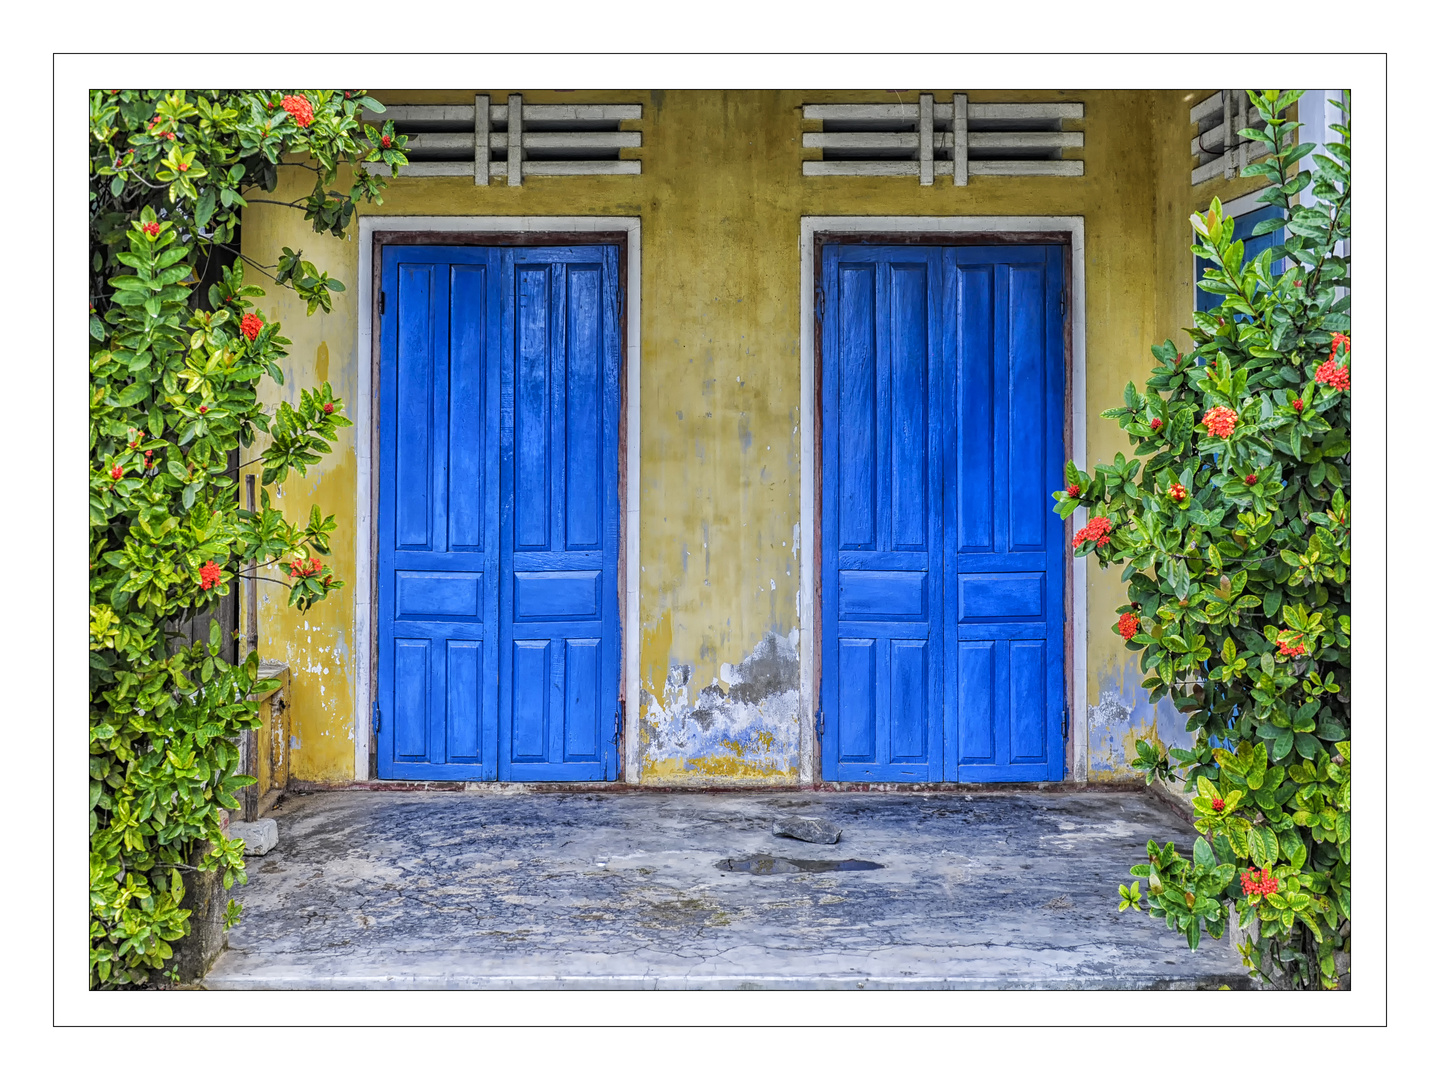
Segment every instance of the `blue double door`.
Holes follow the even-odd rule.
[[[1057,246],[960,247],[829,245],[822,247],[821,756],[822,778],[838,781],[1031,781],[1063,779],[1065,538],[1048,493],[1063,485],[1063,249]]]
[[[616,778],[620,663],[618,592],[620,352],[618,249],[608,246],[553,247],[386,246],[381,266],[377,628],[378,632],[377,769],[380,778],[546,781]]]

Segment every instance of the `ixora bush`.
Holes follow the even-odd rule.
[[[1272,156],[1243,170],[1271,181],[1259,199],[1284,211],[1254,233],[1285,229],[1283,244],[1248,260],[1218,202],[1190,219],[1198,241],[1191,251],[1214,262],[1198,286],[1220,298],[1218,307],[1195,314],[1188,352],[1168,341],[1152,350],[1157,364],[1143,394],[1129,384],[1124,405],[1101,414],[1119,421],[1139,457],[1120,454],[1088,475],[1070,464],[1054,510],[1064,517],[1084,506],[1089,519],[1073,538],[1074,555],[1122,565],[1129,598],[1113,629],[1139,657],[1152,703],[1169,694],[1197,737],[1193,750],[1140,743],[1134,763],[1150,782],[1183,780],[1193,799],[1197,837],[1191,859],[1151,840],[1148,861],[1130,871],[1148,884],[1121,885],[1121,904],[1163,918],[1196,948],[1202,930],[1219,939],[1233,909],[1248,932],[1240,950],[1249,970],[1272,985],[1306,988],[1338,986],[1337,954],[1350,952],[1350,349],[1349,330],[1350,140],[1347,95],[1339,138],[1314,156],[1315,174],[1294,168],[1315,144],[1294,144],[1295,123],[1283,119],[1301,91],[1250,93],[1265,126],[1241,134],[1266,145]]]
[[[175,629],[226,593],[249,560],[284,570],[290,603],[304,608],[343,586],[323,562],[335,521],[312,507],[307,524],[295,526],[272,507],[265,488],[319,461],[348,420],[327,383],[267,413],[256,394],[262,376],[281,382],[287,339],[251,303],[264,290],[246,283],[246,264],[327,311],[342,285],[287,248],[270,268],[233,255],[243,207],[276,188],[279,168],[307,168],[316,174],[313,192],[295,204],[318,231],[343,236],[360,200],[377,202],[385,181],[357,166],[362,162],[405,163],[404,138],[360,124],[360,108],[382,109],[362,91],[267,92],[118,90],[90,94],[90,749],[90,985],[136,985],[162,971],[189,925],[182,870],[221,871],[226,888],[244,877],[241,841],[223,837],[220,810],[238,807],[232,792],[254,780],[239,774],[235,736],[258,723],[254,694],[276,684],[258,680],[256,654],[233,666],[220,657],[221,629],[212,619],[208,644],[183,645]],[[227,465],[230,452],[249,445],[266,432],[259,510],[241,510]],[[355,166],[348,194],[327,189],[345,163]],[[239,916],[232,900],[226,924]]]

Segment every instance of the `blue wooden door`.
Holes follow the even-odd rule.
[[[919,782],[942,779],[943,562],[941,504],[941,389],[943,380],[942,253],[938,248],[825,246],[822,262],[826,286],[823,322],[822,659],[822,776],[834,780]]]
[[[913,781],[1062,780],[1064,528],[1050,511],[1049,492],[1060,486],[1063,467],[1062,253],[1059,247],[826,246],[823,252],[822,367],[822,777],[833,780]]]
[[[501,401],[501,627],[504,652],[500,663],[501,780],[609,780],[616,776],[619,687],[618,542],[619,306],[617,249],[610,246],[512,250],[509,254]]]
[[[383,779],[607,779],[615,777],[614,715],[618,699],[619,635],[617,595],[619,350],[616,251],[607,247],[548,250],[463,247],[386,247],[382,263],[377,631],[378,669],[378,773]]]

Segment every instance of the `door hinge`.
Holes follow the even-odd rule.
[[[1062,286],[1062,290],[1060,294],[1060,315],[1062,319],[1066,316],[1067,308],[1067,297],[1066,292]]]
[[[1062,706],[1062,732],[1061,730],[1062,739],[1069,738],[1069,718],[1070,712],[1068,703]]]
[[[382,290],[379,295],[379,312],[382,317],[385,313],[386,305],[386,293]]]
[[[372,728],[374,733],[378,735],[381,729],[381,713],[378,699],[372,702]]]
[[[823,289],[819,289],[816,293],[815,311],[817,320],[823,321],[826,307],[825,298],[825,293]]]
[[[618,703],[614,718],[615,722],[614,730],[612,736],[612,742],[618,747],[623,731],[625,715],[625,703],[624,699],[620,699]]]
[[[816,733],[817,737],[823,736],[825,724],[823,709],[817,709],[815,714],[816,722]]]

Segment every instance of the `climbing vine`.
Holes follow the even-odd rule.
[[[1259,200],[1283,212],[1254,229],[1256,236],[1283,229],[1283,242],[1248,260],[1217,200],[1193,219],[1194,253],[1214,263],[1198,286],[1220,300],[1210,312],[1195,312],[1188,351],[1169,341],[1152,349],[1156,364],[1143,392],[1127,384],[1124,404],[1101,414],[1118,422],[1138,456],[1119,455],[1087,474],[1070,463],[1054,510],[1064,517],[1083,506],[1088,520],[1073,536],[1074,555],[1122,566],[1129,597],[1112,629],[1138,657],[1152,703],[1168,695],[1186,717],[1193,748],[1140,743],[1134,763],[1149,781],[1181,781],[1192,794],[1197,837],[1191,857],[1151,840],[1148,860],[1130,871],[1139,880],[1120,887],[1120,908],[1146,910],[1198,946],[1202,931],[1219,939],[1233,911],[1248,935],[1239,948],[1249,970],[1269,984],[1301,988],[1338,986],[1350,941],[1351,859],[1350,551],[1351,547],[1350,143],[1348,94],[1335,140],[1313,155],[1314,173],[1297,167],[1317,147],[1294,142],[1297,124],[1284,118],[1302,91],[1249,93],[1264,125],[1240,134],[1265,145],[1270,156],[1242,170],[1270,181]]]
[[[344,586],[325,563],[336,522],[313,506],[305,524],[293,524],[272,506],[267,488],[321,460],[349,419],[328,382],[268,411],[258,399],[262,377],[281,382],[287,339],[254,301],[264,290],[248,282],[258,273],[326,312],[343,285],[286,247],[269,266],[241,255],[237,247],[243,209],[275,191],[281,167],[313,171],[314,190],[293,204],[318,231],[344,237],[359,202],[378,202],[385,180],[360,166],[379,161],[393,174],[405,161],[403,136],[361,125],[360,110],[384,108],[360,90],[273,92],[110,90],[90,94],[89,671],[90,985],[141,985],[163,970],[189,927],[184,871],[219,871],[226,887],[244,878],[242,841],[225,839],[220,810],[239,806],[232,793],[254,780],[239,774],[235,736],[258,723],[255,695],[277,685],[259,678],[255,653],[232,665],[221,656],[223,631],[212,618],[208,640],[192,645],[176,628],[206,611],[247,572],[288,585],[289,603],[303,609]],[[239,506],[232,459],[264,433],[259,507],[252,513]],[[343,165],[350,174],[348,192],[330,189]],[[226,920],[239,917],[232,900]]]

